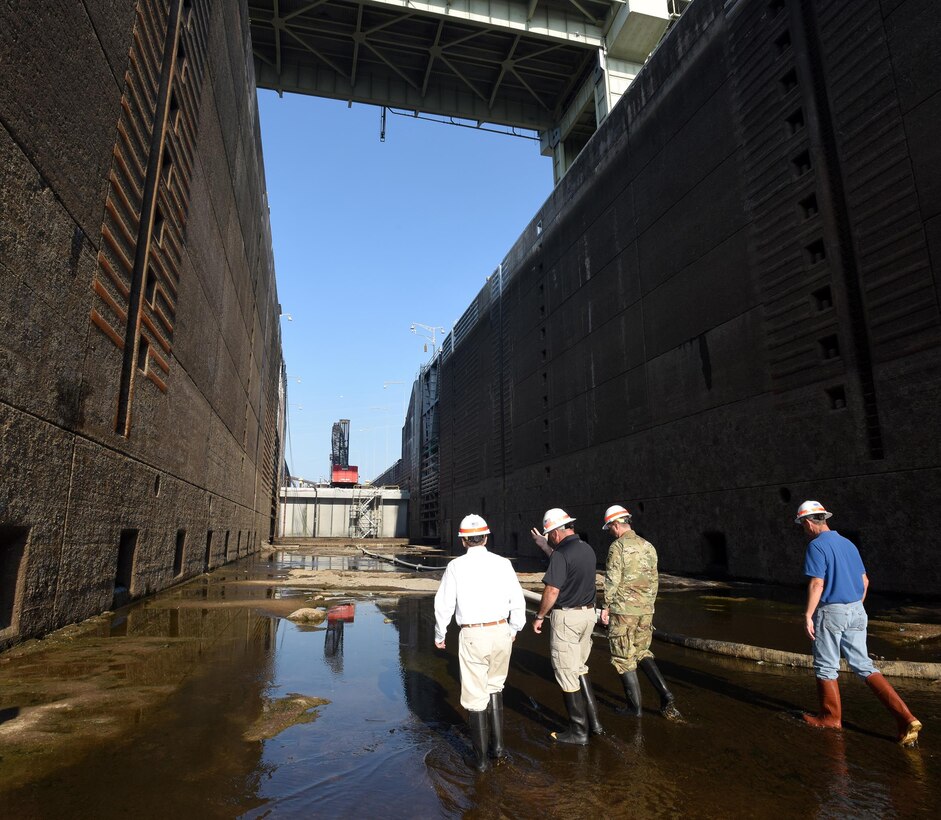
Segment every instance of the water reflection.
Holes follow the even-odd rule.
[[[343,641],[345,624],[354,622],[355,616],[355,604],[345,604],[329,608],[327,615],[327,628],[324,641],[324,656],[329,667],[336,674],[341,674],[343,670]]]
[[[394,572],[400,570],[392,563],[363,555],[319,556],[301,554],[291,551],[279,551],[274,554],[274,560],[280,570],[288,570],[292,569],[303,570],[368,571],[387,571]],[[286,577],[283,573],[280,577]]]
[[[231,805],[256,805],[258,784],[266,772],[260,744],[245,743],[241,733],[260,713],[263,693],[271,682],[273,638],[279,621],[246,608],[207,610],[135,608],[119,614],[82,639],[28,656],[28,662],[17,668],[15,660],[4,667],[3,698],[18,690],[29,695],[30,707],[20,711],[21,728],[15,719],[6,724],[10,731],[0,738],[0,789],[7,816],[39,817],[70,816],[118,817],[140,803],[161,807],[160,814],[190,813],[194,806],[204,805],[206,816],[231,816]],[[12,664],[15,681],[5,675]],[[57,742],[64,734],[69,743]]]

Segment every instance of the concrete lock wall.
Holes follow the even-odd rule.
[[[440,359],[440,521],[442,538],[453,545],[460,516],[473,510],[488,518],[495,544],[532,552],[528,531],[550,506],[564,506],[602,558],[608,546],[599,526],[606,505],[623,502],[635,513],[635,525],[659,550],[662,569],[799,582],[804,544],[791,521],[800,501],[817,498],[836,513],[832,525],[858,542],[874,583],[882,590],[937,593],[941,580],[935,540],[941,525],[939,423],[941,360],[938,278],[941,271],[941,142],[941,75],[931,66],[941,28],[937,3],[845,0],[833,3],[697,0],[678,22],[458,324]]]
[[[253,551],[269,536],[275,517],[275,467],[279,458],[278,385],[281,369],[279,320],[245,5],[197,0],[189,3],[122,0],[114,3],[56,3],[27,11],[5,5],[0,12],[0,45],[5,72],[0,88],[0,307],[3,329],[0,360],[0,648],[120,604]]]
[[[375,494],[376,500],[370,507],[370,515],[382,521],[373,537],[382,538],[408,538],[408,511],[409,495],[406,491],[396,488],[369,489],[329,487],[287,488],[281,488],[281,504],[279,512],[279,535],[283,538],[337,538],[360,537],[361,528],[350,525],[359,515],[354,516],[354,511]],[[382,514],[375,514],[380,503]]]

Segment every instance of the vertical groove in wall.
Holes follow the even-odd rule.
[[[500,316],[501,362],[501,416],[503,427],[503,445],[502,475],[504,479],[513,471],[515,464],[513,426],[513,379],[515,350],[513,343],[513,329],[515,325],[513,311],[505,307],[505,290],[500,297],[501,307]]]
[[[420,513],[421,534],[423,538],[437,537],[440,520],[442,529],[447,528],[447,512],[453,492],[453,448],[452,413],[445,409],[453,399],[453,387],[450,379],[446,385],[442,373],[442,354],[421,373],[419,385],[420,442],[419,446],[420,502]]]
[[[130,434],[134,396],[142,376],[159,392],[166,392],[170,366],[176,307],[197,135],[200,97],[208,49],[209,0],[142,0],[138,7],[113,158],[94,288],[96,297],[90,320],[122,353],[114,429],[122,437]]]
[[[490,294],[489,317],[491,344],[491,366],[493,374],[490,385],[491,415],[495,444],[492,448],[491,459],[488,472],[491,477],[501,478],[505,471],[504,455],[506,442],[505,437],[503,388],[504,382],[504,342],[502,324],[502,266],[498,266],[490,278]]]
[[[824,243],[826,226],[820,212],[821,202],[814,213],[801,213],[817,196],[819,168],[808,135],[807,121],[811,116],[805,95],[806,79],[796,66],[790,17],[784,4],[763,2],[746,5],[729,22],[729,47],[733,86],[742,146],[741,172],[750,220],[750,253],[761,299],[770,385],[776,394],[807,385],[845,379],[845,364],[840,357],[821,362],[816,340],[839,330],[839,317],[835,309],[815,310],[810,294],[829,285],[835,260],[808,256],[806,249]]]
[[[816,9],[813,2],[799,0],[798,6],[806,42],[810,73],[813,80],[812,91],[818,115],[819,137],[826,162],[826,173],[819,182],[828,186],[833,207],[832,213],[841,260],[841,270],[847,302],[850,335],[853,343],[865,422],[865,431],[870,459],[883,459],[885,454],[873,368],[870,334],[862,292],[859,263],[853,241],[850,215],[843,180],[843,170],[838,149],[831,102],[825,79],[825,68]],[[844,20],[852,20],[854,10],[846,7]]]
[[[147,360],[138,368],[138,356],[142,345],[148,345],[140,336],[141,307],[154,229],[158,232],[157,241],[162,243],[162,221],[157,214],[158,180],[162,164],[171,96],[171,85],[176,67],[181,18],[181,7],[183,0],[173,0],[170,6],[162,54],[146,173],[144,181],[135,253],[128,298],[128,314],[126,324],[115,430],[125,437],[130,433],[130,405],[137,369],[146,372]]]
[[[922,215],[884,22],[879,5],[862,7],[844,2],[814,8],[822,60],[826,63],[835,150],[839,152],[845,184],[845,200],[857,256],[861,298],[865,308],[874,370],[882,362],[918,351],[933,348],[941,342],[941,322]],[[855,24],[847,27],[846,20],[852,14]]]

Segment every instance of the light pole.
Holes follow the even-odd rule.
[[[433,356],[436,350],[436,334],[439,332],[443,334],[445,333],[445,328],[426,325],[418,322],[413,322],[410,327],[410,331],[413,333],[431,341],[432,345]],[[430,333],[430,336],[419,334],[417,328],[421,328]],[[424,347],[425,352],[427,352],[427,344]]]

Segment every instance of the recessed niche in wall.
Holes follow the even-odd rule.
[[[138,545],[139,533],[138,529],[123,529],[120,534],[114,584],[114,591],[112,607],[116,608],[124,605],[129,600],[132,593],[132,588],[136,551]]]
[[[165,184],[168,189],[172,187],[175,172],[172,153],[168,144],[165,145],[161,163],[161,175]]]
[[[168,127],[177,133],[180,120],[180,107],[175,90],[171,95],[168,112]]]
[[[722,531],[710,531],[702,532],[702,551],[704,572],[709,575],[722,577],[728,575],[728,556],[726,536]]]
[[[148,373],[148,362],[149,342],[143,335],[139,340],[138,346],[137,363],[138,369],[143,373]]]
[[[847,405],[846,400],[845,388],[841,385],[826,389],[826,394],[828,398],[829,405],[831,409],[836,410],[845,409]]]
[[[789,115],[785,121],[788,135],[794,135],[803,129],[805,124],[804,115],[802,108],[798,108]]]
[[[810,265],[818,264],[826,259],[826,251],[823,239],[818,239],[809,243],[805,248],[805,252],[807,260]]]
[[[158,205],[155,211],[152,232],[152,241],[158,246],[162,246],[164,239],[166,223],[162,211]]]
[[[833,300],[831,288],[827,285],[816,290],[812,293],[812,297],[815,308],[819,311],[829,310],[833,304]]]
[[[795,176],[799,177],[809,172],[812,168],[812,163],[809,151],[805,149],[792,158],[791,162],[793,171]]]
[[[176,577],[182,573],[186,536],[186,530],[182,529],[177,531],[173,568],[173,576]]]
[[[208,572],[211,567],[211,555],[213,535],[213,530],[207,530],[206,543],[204,555],[203,570],[204,572]]]
[[[836,334],[831,334],[819,339],[818,342],[818,348],[822,359],[827,360],[839,358],[840,354],[839,340]]]
[[[19,597],[21,575],[29,532],[29,527],[0,526],[0,632],[15,629],[21,604]]]
[[[805,220],[812,218],[818,214],[819,208],[817,198],[815,193],[813,193],[800,200],[799,204],[801,216]]]

